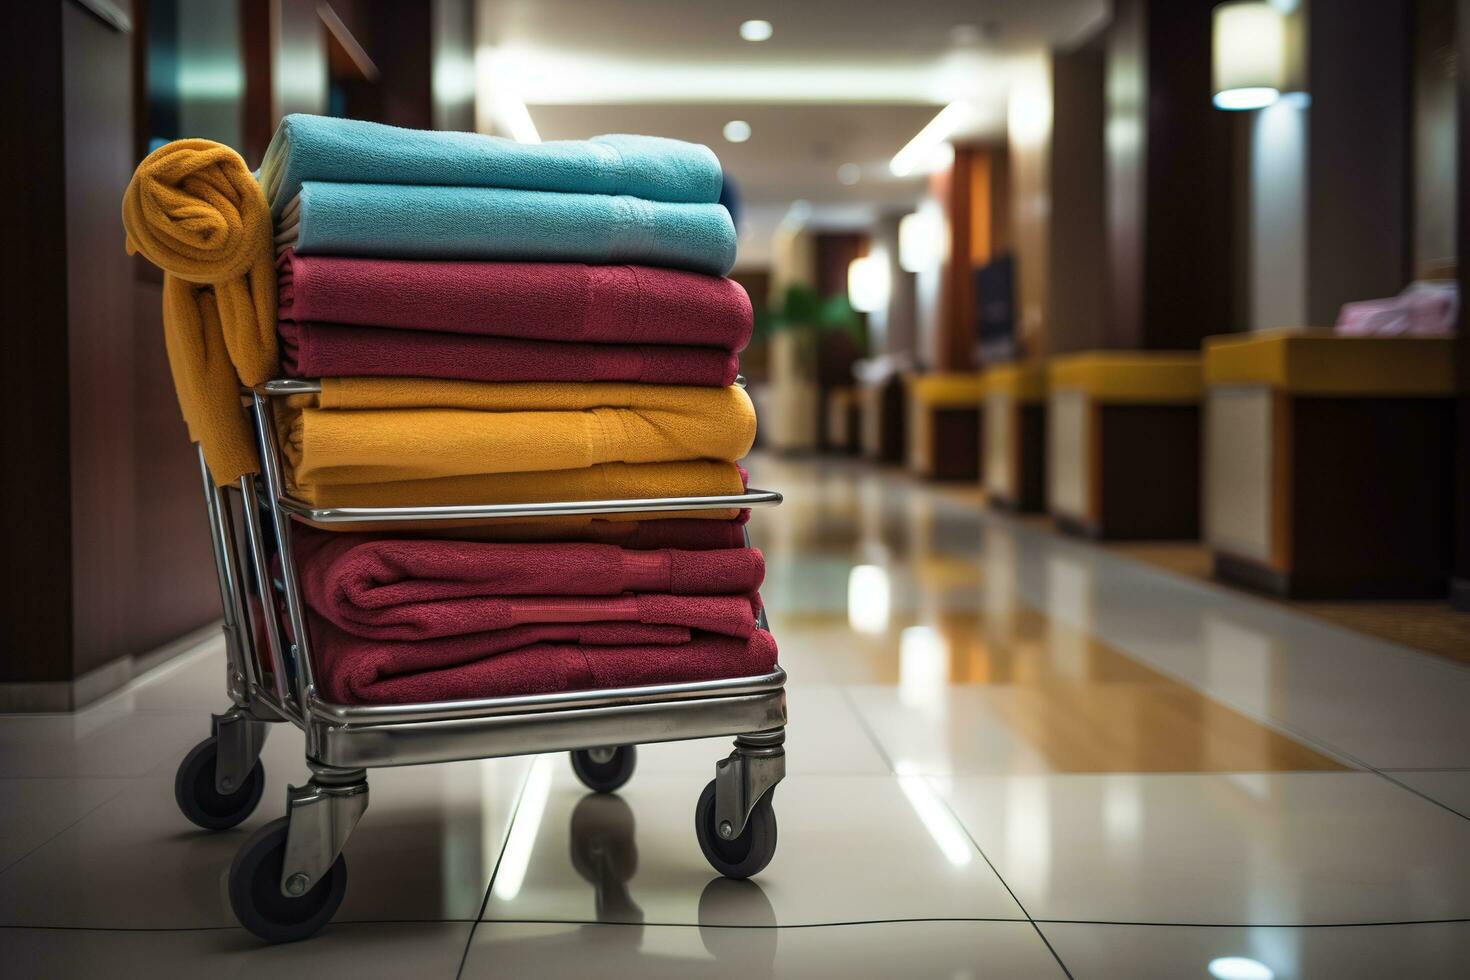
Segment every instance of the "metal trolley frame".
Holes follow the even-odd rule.
[[[782,501],[777,492],[751,489],[742,495],[466,506],[317,508],[287,495],[273,411],[276,398],[321,391],[316,381],[274,380],[244,393],[256,431],[262,470],[224,488],[216,486],[200,454],[201,471],[223,608],[231,708],[212,717],[212,735],[185,758],[175,783],[180,808],[198,824],[220,830],[243,821],[257,805],[264,785],[259,755],[270,723],[288,721],[304,731],[308,783],[287,789],[287,816],[264,828],[241,849],[231,869],[230,899],[246,928],[272,941],[305,938],[324,926],[340,902],[346,879],[341,851],[369,803],[366,769],[572,750],[579,775],[593,789],[611,790],[632,775],[631,745],[734,735],[734,751],[715,764],[715,777],[700,801],[695,821],[701,846],[716,871],[743,878],[770,860],[769,852],[752,860],[739,843],[754,831],[770,839],[756,850],[774,851],[773,787],[784,777],[785,672],[779,667],[767,675],[709,681],[402,705],[341,705],[324,700],[316,686],[310,640],[291,546],[293,522],[337,528],[483,522],[494,519],[773,507]],[[627,753],[622,772],[601,785],[585,768],[609,765],[618,753]],[[275,876],[279,859],[278,897],[262,886],[261,875]]]

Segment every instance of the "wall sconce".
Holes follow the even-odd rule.
[[[1286,17],[1281,9],[1266,0],[1231,0],[1214,8],[1212,29],[1214,106],[1226,110],[1246,110],[1263,108],[1276,102],[1287,85],[1288,53]]]
[[[879,255],[870,255],[855,259],[850,263],[848,271],[848,295],[851,306],[859,312],[870,313],[885,307],[889,299],[890,281],[887,258]]]

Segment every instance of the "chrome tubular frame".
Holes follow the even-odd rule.
[[[277,398],[321,391],[318,381],[277,380],[243,393],[254,421],[262,472],[223,489],[214,485],[199,455],[222,600],[230,675],[229,692],[243,718],[290,722],[305,731],[312,786],[332,791],[292,790],[292,811],[306,812],[317,798],[340,799],[361,782],[363,799],[352,798],[352,823],[366,805],[364,769],[730,735],[738,736],[736,754],[760,746],[768,757],[786,723],[783,669],[757,677],[408,705],[340,705],[323,700],[317,688],[303,601],[291,546],[293,521],[337,527],[359,524],[386,526],[432,521],[478,522],[506,518],[668,512],[776,506],[782,495],[755,489],[740,495],[438,507],[320,508],[290,497],[285,483],[272,402]],[[305,875],[328,865],[345,834],[294,832],[292,840],[311,853]],[[750,786],[742,784],[721,814],[748,813]],[[254,728],[240,726],[249,736],[241,752],[259,751]],[[757,789],[779,774],[767,762]]]

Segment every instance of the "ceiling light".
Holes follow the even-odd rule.
[[[963,102],[954,102],[945,107],[928,123],[891,159],[890,170],[896,177],[907,177],[933,159],[935,150],[947,141],[969,112],[969,106]]]
[[[752,19],[743,22],[740,26],[740,36],[745,40],[751,42],[762,42],[768,40],[773,35],[773,26],[768,20]]]
[[[1214,104],[1220,109],[1243,110],[1262,108],[1273,104],[1286,84],[1287,45],[1285,20],[1281,11],[1265,0],[1233,0],[1214,8],[1212,27],[1212,57]]]
[[[982,37],[982,31],[978,25],[967,23],[954,25],[949,32],[951,43],[956,46],[969,46],[979,43]]]
[[[841,165],[837,170],[837,177],[840,183],[849,186],[854,185],[859,182],[861,175],[861,168],[855,163],[849,162]]]
[[[887,305],[890,291],[890,281],[888,265],[880,256],[869,255],[852,260],[848,272],[848,294],[850,305],[859,312],[872,313]]]
[[[723,128],[723,135],[726,140],[733,143],[743,143],[751,137],[751,127],[745,120],[730,120]]]
[[[904,271],[912,273],[922,272],[935,266],[942,260],[944,251],[945,224],[942,211],[936,206],[926,206],[912,214],[906,215],[899,221],[899,264]]]

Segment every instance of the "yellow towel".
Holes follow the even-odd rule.
[[[490,383],[391,378],[323,378],[321,394],[294,396],[280,414],[282,443],[292,485],[304,496],[321,487],[418,481],[502,473],[583,469],[604,463],[653,463],[705,459],[731,463],[747,454],[755,434],[754,410],[746,393],[738,387],[708,388],[612,383]]]
[[[141,254],[164,271],[164,317],[166,346],[181,407],[192,438],[201,444],[212,476],[221,486],[235,482],[243,474],[259,470],[254,439],[238,395],[239,384],[256,385],[274,376],[278,367],[275,329],[276,281],[270,212],[264,194],[238,153],[227,147],[204,139],[174,141],[152,152],[138,166],[124,196],[122,212],[129,254]]]
[[[295,496],[317,507],[374,507],[547,502],[741,494],[745,489],[739,469],[734,463],[701,460],[682,462],[637,464],[609,463],[578,469],[490,474],[333,486],[287,487]],[[664,517],[731,519],[737,514],[736,509],[683,512],[668,512],[604,516],[613,520],[642,520]],[[585,519],[565,518],[575,524]]]

